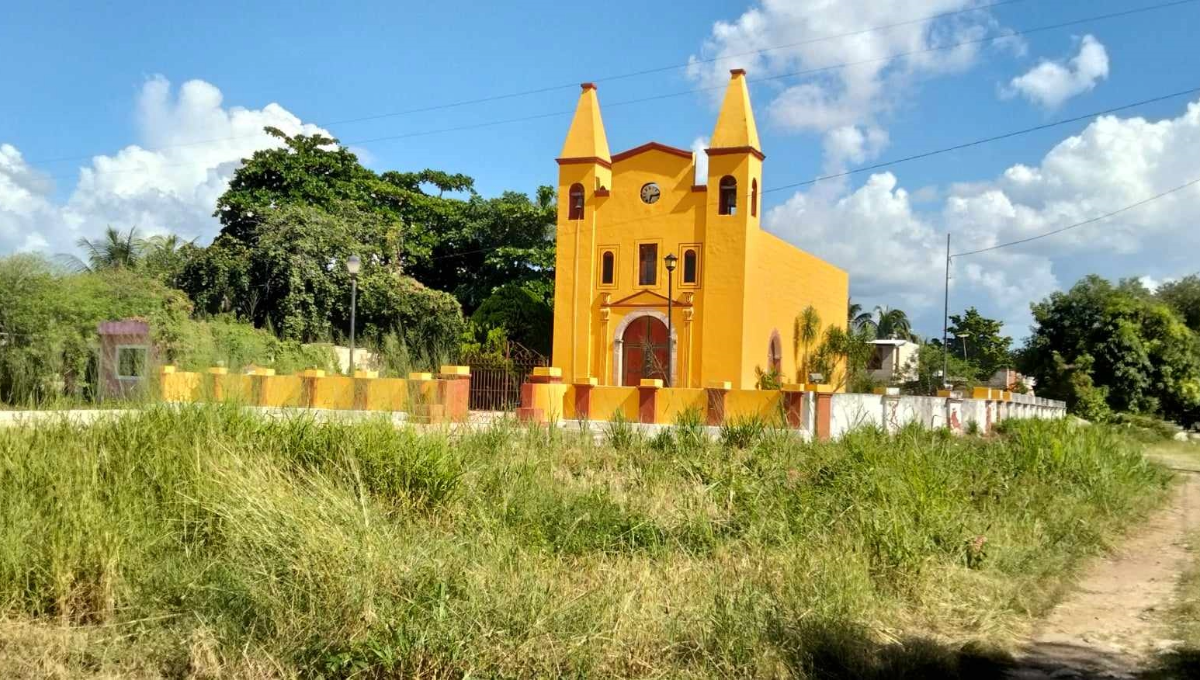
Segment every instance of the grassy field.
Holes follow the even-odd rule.
[[[724,444],[706,442],[692,421],[649,441],[618,423],[597,442],[590,437],[502,424],[470,435],[419,434],[378,423],[343,425],[259,419],[231,407],[158,408],[121,420],[85,428],[62,425],[0,430],[0,663],[8,677],[713,677],[892,677],[902,672],[972,677],[972,660],[989,656],[1054,598],[1071,569],[1163,498],[1170,475],[1144,462],[1137,445],[1105,428],[1034,422],[1012,423],[1002,436],[981,440],[910,428],[893,437],[865,430],[834,444],[810,444],[758,425],[729,430]]]

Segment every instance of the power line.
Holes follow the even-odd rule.
[[[993,43],[1042,32],[1070,27],[1090,22],[1107,20],[1199,2],[1200,0],[1174,0],[1164,3],[1104,14],[1011,32],[997,36],[969,40],[853,62],[846,62],[747,80],[751,84],[812,75],[859,66],[889,62],[916,55],[957,49],[961,47]],[[371,143],[439,134],[574,114],[573,109],[437,129],[397,134],[346,142],[350,145]],[[603,104],[604,110],[724,89],[728,84],[721,84]]]
[[[806,186],[859,173],[922,159],[950,152],[974,147],[1075,122],[1199,92],[1199,87],[1147,99],[1087,114],[1040,125],[917,154],[841,173],[816,177],[806,181],[779,186],[763,190],[764,194],[802,186]],[[1043,235],[1024,240],[971,252],[948,255],[949,258],[966,256],[1038,239],[1104,219],[1139,206],[1180,190],[1200,181],[1197,180],[1142,202],[1094,219]],[[499,250],[502,246],[461,252],[430,258],[434,260],[450,259]],[[611,223],[607,226],[617,226],[658,218],[651,215]]]
[[[1108,20],[1200,2],[1200,0],[1174,0],[1168,2],[1009,32],[1002,35],[968,40],[864,60],[834,64],[748,80],[752,84],[813,75],[859,66],[885,63],[917,55],[951,50],[963,47],[993,43],[1042,32],[1071,27],[1091,22]],[[559,111],[481,122],[477,123],[342,142],[342,146],[366,144],[470,130],[573,114],[574,110]],[[674,98],[722,89],[728,86],[723,83],[715,85],[609,103],[603,106],[608,109]],[[250,137],[245,136],[170,145],[144,149],[151,152]],[[87,155],[29,162],[35,164],[93,158]],[[109,173],[141,171],[139,169],[109,170]],[[191,163],[169,165],[160,167],[189,167]],[[550,89],[562,89],[561,85]]]
[[[1191,181],[1151,197],[1108,213],[1058,229],[1034,236],[981,249],[955,254],[949,257],[956,258],[969,256],[1035,241],[1098,222],[1142,206],[1200,183],[1200,178]]]
[[[1099,111],[1059,120],[951,146],[878,163],[838,173],[820,176],[804,181],[776,186],[763,191],[763,194],[815,184],[824,181],[841,178],[943,154],[978,146],[1097,117],[1200,92],[1200,87],[1196,87]]]
[[[905,21],[820,37],[734,54],[695,60],[592,79],[592,82],[610,82],[686,68],[696,65],[720,62],[818,43],[841,39],[918,24],[927,23],[964,14],[979,12],[998,7],[1026,2],[1029,0],[1002,0],[959,10],[939,13]],[[478,104],[489,103],[578,87],[578,81],[446,103],[313,124],[322,127],[358,123],[413,114],[458,108]],[[144,149],[152,152],[172,148],[178,148],[250,138],[252,136],[244,135],[187,142]],[[88,159],[98,154],[85,155],[35,160],[30,162],[41,164]]]

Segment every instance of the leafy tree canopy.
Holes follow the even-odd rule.
[[[261,327],[271,327],[284,338],[307,341],[330,338],[349,331],[351,281],[344,262],[354,253],[364,261],[358,280],[358,324],[364,338],[379,338],[387,332],[400,331],[410,351],[433,357],[444,353],[462,332],[461,306],[450,294],[430,289],[402,273],[400,257],[388,247],[399,225],[383,213],[364,211],[352,203],[334,202],[326,209],[288,204],[269,211],[244,233],[245,241],[226,240],[221,246],[213,245],[184,272],[183,285],[202,308],[211,313],[231,311]]]
[[[1174,309],[1125,282],[1117,286],[1093,274],[1079,281],[1069,292],[1057,292],[1032,307],[1036,325],[1022,352],[1023,369],[1038,379],[1038,394],[1066,400],[1074,409],[1085,405],[1094,412],[1097,400],[1103,400],[1111,410],[1159,414],[1188,424],[1200,419],[1200,342]]]
[[[1189,328],[1195,332],[1200,333],[1200,276],[1193,274],[1176,281],[1165,283],[1158,288],[1156,294],[1159,299],[1168,305],[1181,316]]]
[[[356,235],[361,245],[376,253],[399,272],[412,276],[431,287],[454,294],[468,311],[474,311],[491,293],[504,284],[531,281],[553,281],[555,204],[553,187],[540,187],[534,200],[521,193],[509,192],[489,200],[476,195],[471,177],[431,170],[412,173],[390,171],[379,174],[361,165],[356,156],[333,139],[319,135],[290,137],[275,128],[266,131],[282,140],[285,146],[256,152],[236,173],[227,191],[219,198],[215,214],[223,227],[212,248],[214,259],[238,259],[261,247],[271,215],[292,205],[345,215],[351,209],[367,219]],[[220,295],[231,298],[243,283],[235,280]]]
[[[1013,363],[1012,346],[1012,338],[1001,334],[1002,322],[984,317],[973,306],[960,315],[950,315],[949,337],[950,355],[973,365],[973,377],[984,382],[999,369],[1010,367]]]
[[[527,282],[522,284],[508,284],[500,287],[487,298],[471,317],[472,323],[484,334],[495,329],[502,329],[506,338],[514,341],[545,356],[549,356],[551,352],[553,316],[552,302],[553,288],[539,282]]]

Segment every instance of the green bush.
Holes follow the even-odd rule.
[[[191,311],[186,297],[149,277],[129,270],[117,269],[91,273],[67,273],[37,255],[16,255],[0,258],[0,403],[23,404],[47,401],[62,397],[81,399],[93,396],[95,383],[95,358],[98,350],[97,327],[100,322],[139,317],[148,321],[157,341],[169,343],[176,338]]]
[[[739,416],[728,420],[720,426],[720,440],[723,446],[739,449],[751,448],[763,435],[766,430],[766,425],[762,418],[755,416]]]

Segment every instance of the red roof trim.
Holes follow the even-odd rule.
[[[765,155],[759,150],[749,146],[743,146],[741,147],[734,147],[712,148],[706,149],[706,153],[710,156],[748,153],[759,159],[760,161],[765,160]]]
[[[578,164],[598,164],[607,168],[611,168],[611,162],[607,160],[597,157],[577,157],[575,158],[559,158],[555,160],[559,165]]]

